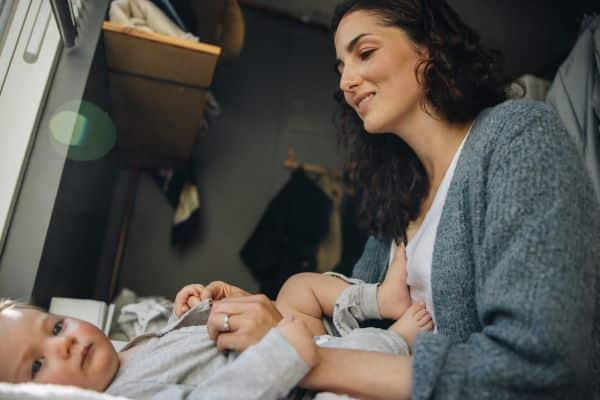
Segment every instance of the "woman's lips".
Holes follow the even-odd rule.
[[[357,106],[358,108],[358,113],[363,114],[368,110],[370,102],[371,102],[375,95],[374,93],[371,93],[365,97],[359,102]]]

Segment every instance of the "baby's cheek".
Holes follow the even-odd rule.
[[[39,378],[35,382],[41,383],[45,383],[61,385],[70,385],[74,386],[83,387],[83,383],[82,378],[76,371],[72,371],[68,368],[64,366],[55,366],[53,367],[48,367],[46,371],[42,374],[39,374]]]

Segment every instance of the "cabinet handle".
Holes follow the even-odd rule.
[[[46,0],[42,0],[37,11],[37,13],[27,44],[23,58],[28,63],[35,63],[38,58],[51,16],[51,8],[49,2]]]
[[[16,0],[0,0],[0,47],[1,49],[4,41],[5,31],[7,30],[15,1]]]

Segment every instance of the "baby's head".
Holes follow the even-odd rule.
[[[48,383],[74,386],[99,391],[104,391],[117,373],[120,364],[119,357],[106,335],[92,324],[76,319],[50,314],[33,306],[8,300],[0,300],[0,381],[15,383],[27,382]]]

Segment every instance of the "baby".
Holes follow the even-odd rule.
[[[344,324],[356,317],[375,317],[396,318],[399,313],[389,305],[406,310],[400,319],[387,330],[371,328],[350,330],[344,337],[328,339],[326,346],[390,352],[396,354],[406,353],[405,339],[410,346],[418,330],[431,330],[433,326],[429,315],[422,304],[412,305],[398,283],[405,279],[404,261],[397,257],[391,264],[383,283],[379,287],[358,283],[353,285],[335,276],[304,274],[291,278],[280,291],[276,304],[285,319],[275,328],[270,330],[262,340],[242,353],[220,352],[210,338],[206,327],[211,301],[201,298],[215,289],[198,292],[186,287],[177,295],[175,312],[180,316],[159,332],[140,336],[131,341],[122,352],[116,352],[110,341],[99,329],[83,321],[46,313],[34,307],[8,301],[0,303],[0,361],[0,380],[17,383],[28,381],[69,385],[132,398],[207,399],[283,399],[315,364],[310,352],[314,348],[313,335],[326,332],[319,321],[322,315],[332,316],[339,331],[345,331]],[[207,288],[221,287],[225,292],[233,287],[210,284]],[[186,311],[188,304],[195,306]]]

